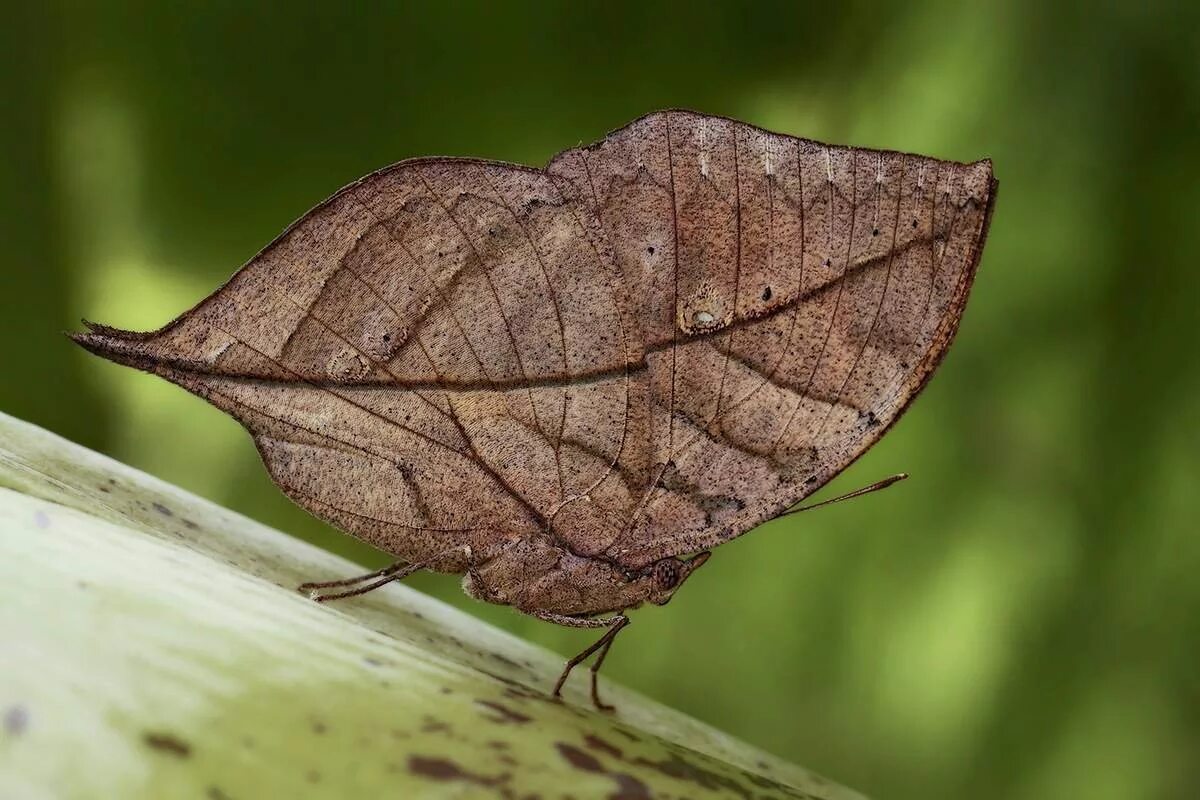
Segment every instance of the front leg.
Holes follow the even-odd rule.
[[[597,709],[604,711],[613,711],[614,707],[601,701],[598,694],[598,672],[611,647],[616,635],[629,624],[630,620],[623,612],[607,618],[600,619],[573,617],[542,611],[526,612],[539,619],[568,627],[596,629],[605,627],[609,629],[594,643],[567,662],[553,689],[553,696],[557,698],[561,697],[561,691],[569,675],[574,668],[598,650],[599,654],[590,669],[591,677],[591,698]]]

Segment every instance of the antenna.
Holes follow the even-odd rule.
[[[776,518],[811,510],[861,496],[887,488],[896,483],[909,477],[907,473],[899,473],[840,496],[813,504],[792,509],[781,514]]]

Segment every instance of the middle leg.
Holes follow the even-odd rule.
[[[604,634],[594,643],[572,658],[568,660],[554,687],[552,694],[556,698],[561,697],[561,691],[569,675],[576,666],[598,651],[598,655],[590,668],[591,682],[591,698],[598,710],[613,711],[614,707],[601,701],[598,692],[598,672],[610,649],[616,635],[628,625],[631,620],[622,612],[611,617],[598,619],[573,617],[535,610],[531,615],[545,621],[569,627],[594,629],[607,628]]]

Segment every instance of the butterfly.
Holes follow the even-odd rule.
[[[394,556],[397,563],[369,575],[301,586],[322,601],[357,595],[421,570],[460,574],[467,594],[561,625],[605,630],[598,641],[568,662],[553,691],[557,696],[573,667],[592,655],[592,699],[601,708],[595,676],[631,608],[667,602],[719,545],[795,508],[876,442],[927,383],[955,336],[980,258],[996,193],[990,160],[964,164],[893,152],[830,145],[773,133],[725,118],[672,109],[646,115],[589,146],[563,151],[541,169],[475,159],[427,158],[403,161],[354,182],[301,218],[206,299],[158,331],[138,334],[92,324],[74,340],[100,356],[163,376],[231,414],[250,432],[275,483],[307,511]]]

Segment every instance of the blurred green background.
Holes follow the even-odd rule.
[[[798,136],[968,160],[992,156],[1002,186],[988,247],[958,341],[938,376],[905,420],[823,496],[903,470],[914,478],[889,492],[769,525],[725,547],[668,608],[640,612],[605,668],[615,678],[741,737],[879,798],[1137,798],[1190,796],[1200,782],[1200,620],[1198,282],[1192,239],[1200,224],[1200,21],[1196,4],[1018,2],[983,4],[932,0],[875,4],[436,3],[351,10],[349,4],[138,3],[12,4],[5,10],[1,176],[3,366],[0,407],[247,514],[375,566],[385,558],[308,517],[273,488],[247,436],[230,418],[163,381],[89,357],[60,335],[82,316],[127,328],[154,328],[204,296],[297,216],[347,182],[383,165],[418,154],[472,155],[535,164],[653,109],[677,105],[724,114]],[[415,585],[533,639],[572,653],[590,638],[466,600],[451,577],[422,576]]]

